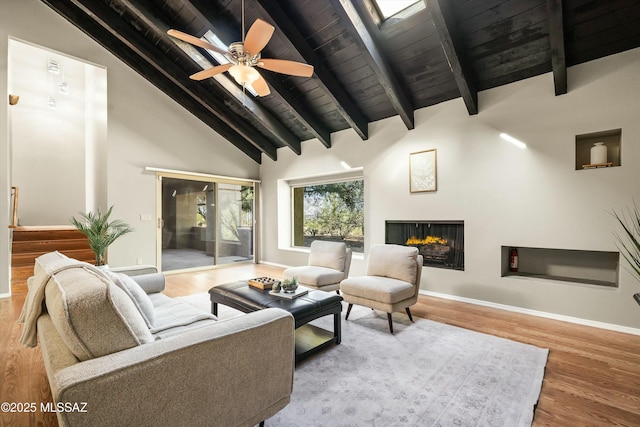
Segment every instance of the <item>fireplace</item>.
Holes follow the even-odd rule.
[[[457,270],[464,270],[464,221],[385,221],[385,243],[417,247],[423,258],[423,265],[433,267]]]

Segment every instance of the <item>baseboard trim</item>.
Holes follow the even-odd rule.
[[[261,260],[257,263],[271,266],[285,269],[291,267],[290,265],[286,265],[272,262]]]
[[[424,295],[461,302],[518,313],[550,319],[608,330],[640,336],[640,329],[602,322],[551,313],[502,304],[486,301],[452,295],[429,291],[421,290],[418,292]]]
[[[12,296],[12,294],[10,293],[0,293],[0,299],[4,298],[8,298]]]

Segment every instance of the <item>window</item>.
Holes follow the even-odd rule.
[[[416,11],[424,8],[424,4],[422,1],[410,0],[375,0],[374,2],[377,7],[380,17],[383,21],[400,14],[400,12],[406,11],[409,15],[416,12]],[[406,16],[397,16],[400,18]]]
[[[360,178],[341,181],[292,186],[293,210],[293,246],[304,247],[310,247],[312,240],[321,240],[345,242],[353,252],[363,252],[364,240],[364,180]]]

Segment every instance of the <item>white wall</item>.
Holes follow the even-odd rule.
[[[281,149],[277,163],[266,159],[261,167],[264,224],[277,224],[277,216],[289,214],[277,210],[276,190],[278,180],[342,170],[339,162],[343,160],[353,167],[364,166],[366,248],[375,243],[384,243],[384,220],[465,220],[465,272],[424,268],[421,286],[424,290],[623,326],[640,328],[640,309],[631,297],[640,287],[625,268],[620,268],[619,289],[608,289],[528,279],[501,277],[501,246],[617,251],[613,234],[618,229],[610,209],[619,210],[640,198],[640,48],[570,68],[568,72],[569,93],[558,97],[554,96],[551,73],[479,93],[479,115],[469,116],[461,98],[416,111],[414,130],[408,131],[399,118],[395,117],[370,124],[368,141],[362,141],[351,129],[332,135],[333,147],[328,150],[315,140],[304,142],[301,157]],[[575,135],[622,128],[622,167],[575,171]],[[438,190],[434,193],[410,193],[408,186],[408,153],[437,148]],[[278,247],[277,229],[264,226],[262,260],[279,264],[298,265],[306,263],[307,254]],[[503,131],[527,143],[528,148],[523,150],[499,138]],[[364,260],[355,258],[352,265],[352,275],[364,274]]]
[[[20,95],[19,103],[12,108],[10,137],[12,152],[12,185],[19,187],[19,225],[39,225],[68,224],[70,215],[95,209],[93,193],[96,189],[92,185],[96,180],[97,169],[85,161],[91,147],[106,144],[106,104],[102,104],[101,110],[93,109],[94,98],[106,98],[106,70],[46,49],[11,39],[9,43],[9,76],[12,92]],[[52,74],[47,69],[48,61],[54,61],[59,67],[59,74]],[[58,83],[66,81],[69,89],[66,94],[59,92]],[[55,107],[49,106],[49,96],[55,100]],[[103,94],[98,93],[94,86],[102,86]],[[103,136],[95,141],[97,135]]]
[[[38,0],[0,0],[0,97],[6,101],[0,102],[0,218],[0,224],[10,223],[9,209],[10,167],[9,158],[10,146],[7,96],[10,90],[7,74],[8,40],[10,36],[46,47],[106,67],[108,82],[108,145],[99,159],[108,172],[106,182],[97,184],[106,195],[107,205],[115,205],[114,216],[123,219],[133,225],[136,231],[124,237],[109,249],[109,263],[115,266],[135,263],[138,258],[144,263],[155,264],[156,221],[140,221],[140,213],[155,213],[156,201],[155,176],[144,172],[144,166],[150,166],[248,178],[256,178],[259,172],[258,165],[215,132],[205,125],[79,30]],[[9,293],[9,231],[4,225],[0,227],[0,295]]]

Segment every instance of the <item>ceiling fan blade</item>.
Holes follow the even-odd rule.
[[[273,26],[261,19],[257,19],[247,32],[244,42],[244,50],[249,52],[252,56],[257,54],[264,48],[271,38],[275,30]]]
[[[207,49],[226,55],[228,51],[220,48],[212,44],[198,38],[174,29],[167,30],[167,34],[171,36],[191,44],[202,48]]]
[[[251,84],[251,85],[256,92],[259,96],[265,96],[270,94],[270,90],[265,79],[261,76],[256,80]]]
[[[201,71],[190,76],[191,80],[203,80],[210,77],[220,74],[228,70],[233,64],[230,63],[217,66]]]
[[[262,59],[258,61],[257,66],[272,71],[295,76],[306,77],[311,77],[314,71],[314,67],[310,65],[294,61],[275,59]]]

